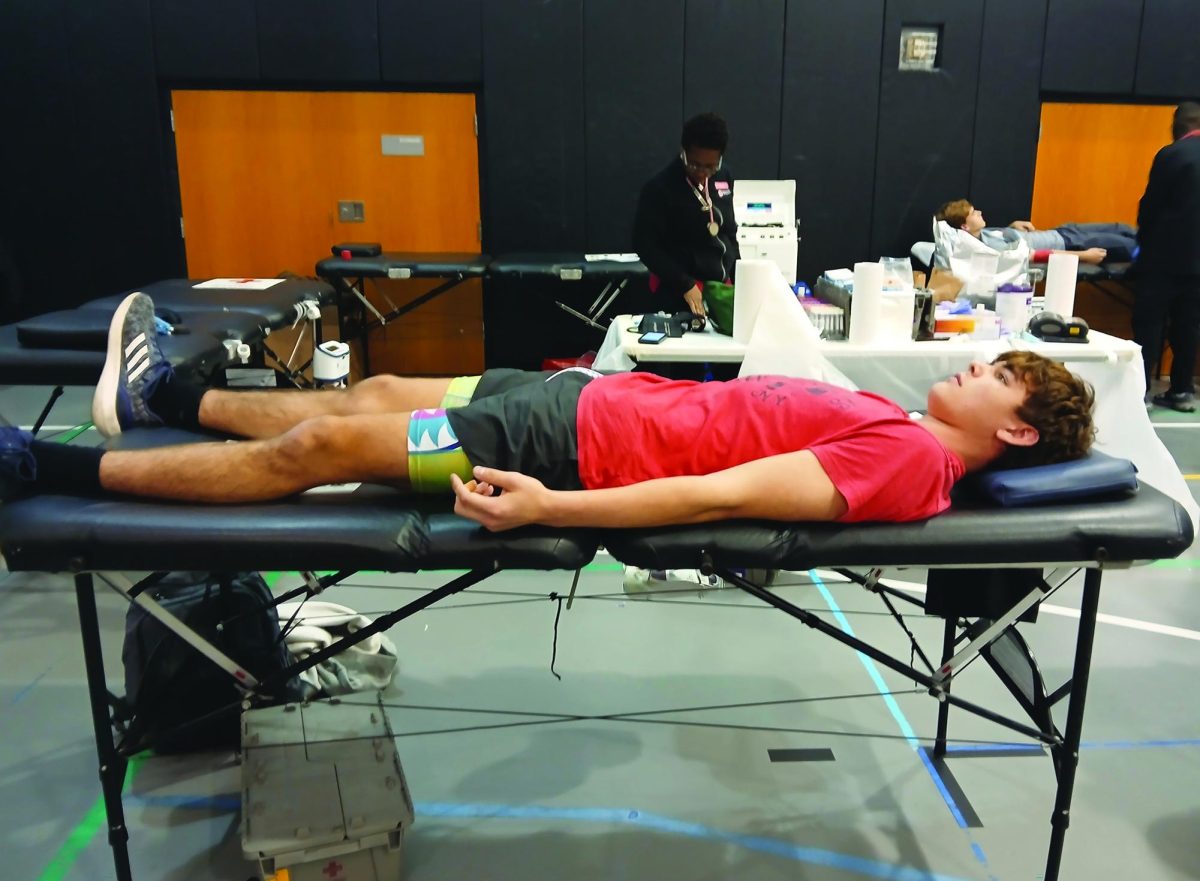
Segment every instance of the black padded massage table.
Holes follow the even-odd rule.
[[[316,264],[316,274],[332,283],[337,293],[340,339],[356,336],[360,339],[366,375],[370,375],[368,332],[372,327],[385,325],[458,286],[469,279],[485,277],[491,259],[488,255],[476,253],[436,252],[384,252],[374,256],[355,256],[346,252],[346,256],[334,256],[323,259]],[[388,301],[389,310],[385,315],[366,298],[364,281],[368,278],[411,279],[443,279],[442,283],[398,307]]]
[[[196,288],[205,279],[173,279],[159,281],[137,289],[152,297],[156,305],[179,313],[186,316],[197,313],[240,313],[258,316],[267,331],[291,326],[297,319],[297,305],[307,301],[314,301],[321,305],[332,304],[335,298],[333,289],[329,284],[311,279],[288,278],[264,290],[252,290]],[[86,302],[79,309],[106,309],[111,313],[130,291]]]
[[[178,314],[186,326],[194,321],[193,316],[238,315],[254,316],[259,323],[261,336],[256,342],[258,347],[287,377],[293,384],[304,385],[303,373],[311,363],[311,357],[297,366],[293,366],[272,349],[265,339],[271,332],[292,327],[301,321],[311,324],[314,346],[321,343],[321,321],[315,317],[319,312],[308,310],[305,304],[315,304],[316,308],[337,302],[334,290],[328,283],[310,279],[288,278],[263,290],[195,288],[203,279],[175,279],[159,281],[139,289],[153,298],[159,313],[170,312]],[[110,314],[129,292],[85,302],[78,308],[107,310]]]
[[[358,335],[362,343],[365,370],[370,373],[367,330],[396,319],[471,278],[502,280],[550,280],[558,282],[586,281],[602,285],[600,292],[588,308],[582,311],[559,300],[554,300],[559,307],[589,325],[603,331],[608,329],[598,321],[632,279],[645,277],[649,274],[643,263],[612,260],[588,260],[582,252],[537,252],[508,254],[495,257],[471,253],[409,253],[386,252],[373,256],[332,256],[316,263],[316,275],[332,282],[338,290],[340,327],[343,337]],[[399,307],[393,305],[385,315],[366,299],[364,288],[366,278],[441,278],[443,283]]]
[[[141,289],[153,297],[160,316],[168,314],[179,332],[158,339],[165,356],[173,365],[184,367],[207,379],[216,371],[238,360],[226,343],[243,344],[271,355],[292,381],[297,383],[306,364],[293,370],[270,351],[265,341],[271,331],[293,325],[300,315],[298,305],[307,301],[321,304],[333,301],[333,289],[325,283],[302,279],[287,279],[263,291],[195,289],[195,280],[180,279],[157,282]],[[41,425],[64,386],[95,385],[102,371],[111,314],[129,292],[84,303],[79,308],[46,313],[0,328],[0,382],[15,385],[48,385],[56,388],[36,425]],[[319,333],[319,322],[315,322],[314,334]]]
[[[112,314],[98,310],[63,310],[0,327],[0,383],[15,385],[94,385],[99,378],[105,359],[104,340]],[[164,354],[172,364],[191,366],[204,376],[229,359],[223,340],[233,338],[241,341],[261,339],[260,321],[254,316],[230,314],[212,317],[192,316],[188,322],[192,332],[159,338]]]
[[[1129,281],[1132,277],[1133,264],[1126,262],[1114,262],[1096,265],[1080,263],[1077,270],[1077,285],[1084,284],[1094,287],[1098,291],[1126,308],[1132,309],[1132,294],[1129,287]]]
[[[53,387],[50,395],[33,427],[34,434],[40,429],[66,386],[94,386],[99,380],[106,357],[106,340],[113,310],[96,308],[52,312],[0,328],[0,383],[15,385],[40,385]],[[192,371],[206,380],[235,359],[227,340],[235,350],[238,345],[261,347],[266,334],[259,316],[242,313],[195,313],[188,316],[185,333],[158,337],[163,354],[172,365]]]
[[[602,545],[620,562],[647,568],[703,568],[717,573],[760,600],[924,685],[941,702],[934,756],[944,753],[948,706],[958,706],[1047,746],[1058,781],[1044,878],[1057,879],[1072,795],[1103,570],[1180,555],[1193,541],[1192,523],[1179,504],[1147,486],[1132,496],[1009,510],[958,499],[950,511],[924,522],[904,524],[793,524],[737,522],[631,531],[525,529],[494,535],[446,510],[443,500],[415,499],[381,488],[361,487],[347,494],[308,494],[274,503],[215,507],[109,498],[33,497],[0,506],[0,551],[10,571],[73,573],[111,845],[119,879],[131,879],[120,793],[127,762],[115,745],[96,614],[93,573],[162,570],[339,570],[320,580],[321,590],[362,569],[404,572],[438,569],[468,569],[349,638],[356,643],[504,569],[580,570]],[[744,568],[871,570],[894,565],[930,568],[929,605],[936,582],[943,594],[970,600],[987,583],[1006,578],[1011,598],[976,621],[969,602],[948,612],[940,660],[919,669],[857,639],[739,575]],[[1036,665],[1012,625],[1054,591],[1042,570],[1076,566],[1086,572],[1072,679],[1056,689],[1044,689]],[[964,699],[950,691],[953,675],[976,655],[984,656],[1030,718],[1017,720]],[[248,705],[265,702],[288,676],[321,662],[350,643],[344,641],[246,690]],[[183,440],[178,432],[159,429],[121,435],[124,448]],[[922,604],[870,575],[866,577],[845,573],[884,598]],[[1063,730],[1054,725],[1050,710],[1068,693],[1071,698]],[[927,658],[913,640],[914,655]],[[280,600],[305,593],[303,587]]]
[[[608,259],[588,260],[582,252],[532,252],[503,255],[493,260],[488,275],[493,278],[560,280],[558,281],[587,281],[603,285],[599,293],[587,309],[581,311],[559,300],[554,301],[560,308],[592,327],[606,333],[608,327],[599,321],[619,295],[633,279],[646,279],[649,273],[644,264],[639,261],[630,262]]]

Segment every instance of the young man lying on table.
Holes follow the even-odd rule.
[[[328,483],[371,482],[423,493],[454,491],[456,512],[496,531],[535,523],[553,526],[643,527],[745,517],[787,521],[904,521],[931,517],[948,507],[950,487],[963,475],[997,462],[1013,466],[1064,461],[1084,455],[1092,440],[1093,390],[1060,364],[1028,352],[1010,352],[938,382],[928,393],[928,414],[916,421],[886,398],[803,379],[764,375],[704,384],[634,373],[603,376],[576,369],[548,375],[503,369],[455,379],[372,377],[346,390],[233,391],[203,388],[172,372],[155,343],[153,302],[145,294],[130,294],[113,315],[106,364],[94,398],[92,419],[107,437],[136,426],[164,424],[241,435],[243,442],[200,443],[132,451],[112,451],[37,441],[15,428],[0,429],[0,489],[6,499],[24,492],[108,493],[209,503],[236,503],[275,499]]]

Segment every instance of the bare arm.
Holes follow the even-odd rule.
[[[832,521],[846,512],[846,503],[812,452],[797,451],[750,462],[708,475],[664,478],[618,488],[575,491],[551,491],[535,479],[520,474],[476,467],[476,480],[469,485],[452,476],[456,498],[455,511],[495,532],[533,523],[565,527],[631,528],[743,518],[789,521]],[[504,490],[501,495],[492,495],[493,487]]]
[[[1077,251],[1055,251],[1054,253],[1076,254],[1080,262],[1088,264],[1098,265],[1103,262],[1107,252],[1104,248],[1095,247]]]

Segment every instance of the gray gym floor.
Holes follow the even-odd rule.
[[[951,714],[953,795],[945,795],[918,748],[933,736],[937,705],[910,683],[736,590],[680,591],[633,599],[622,594],[620,567],[602,555],[582,575],[577,603],[560,617],[555,678],[550,669],[555,604],[546,597],[569,588],[568,573],[504,573],[393,628],[401,666],[386,699],[418,816],[406,840],[405,877],[417,881],[578,879],[855,879],[1020,881],[1042,877],[1054,787],[1051,762],[1045,755],[975,756],[972,748],[1020,741],[1008,731],[960,712]],[[1180,560],[1105,575],[1080,764],[1061,878],[1200,879],[1195,843],[1200,825],[1200,714],[1194,705],[1196,671],[1200,668],[1200,597],[1194,597],[1200,554],[1194,547]],[[105,836],[72,584],[68,578],[12,574],[0,580],[0,878],[18,881],[93,881],[114,876]],[[135,878],[238,881],[258,876],[239,848],[238,769],[228,753],[178,758],[150,757],[133,765],[125,797]],[[873,596],[826,573],[791,573],[779,588],[794,601],[907,659],[905,636]],[[1080,588],[1074,582],[1053,597],[1035,625],[1021,626],[1052,689],[1070,670]],[[441,580],[437,575],[359,575],[328,597],[368,614],[381,614]],[[1156,410],[1151,417],[1185,474],[1200,475],[1200,418]],[[124,601],[108,591],[98,596],[110,685],[120,685]],[[956,681],[956,694],[1015,711],[1015,703],[981,663]],[[12,422],[31,424],[49,390],[0,387],[0,411]],[[87,421],[87,395],[70,389],[51,415],[48,434]],[[941,620],[906,615],[906,623],[932,654],[940,647]],[[771,761],[771,750],[819,750],[824,760]],[[920,583],[922,572],[899,572],[899,581]],[[75,442],[97,442],[89,430]]]

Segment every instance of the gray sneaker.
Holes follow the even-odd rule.
[[[1195,411],[1193,395],[1187,392],[1179,392],[1167,391],[1152,397],[1152,401],[1154,405],[1175,410],[1179,412],[1190,413]]]
[[[102,435],[110,438],[134,426],[159,425],[163,422],[149,407],[148,400],[159,382],[172,371],[158,344],[153,300],[147,295],[137,292],[126,297],[116,309],[109,330],[106,361],[93,398],[92,411],[93,423]]]

